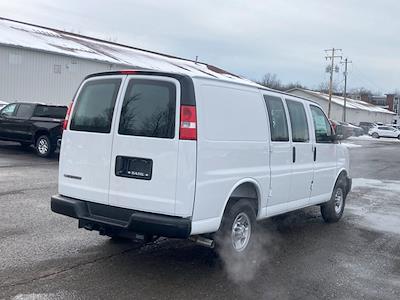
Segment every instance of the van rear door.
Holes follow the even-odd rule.
[[[118,115],[114,132],[111,160],[110,181],[110,190],[109,205],[149,212],[171,215],[175,215],[175,206],[177,178],[179,140],[179,124],[180,84],[176,79],[164,76],[149,76],[133,75],[127,77],[124,89],[124,95],[117,108]]]
[[[94,77],[85,81],[81,86],[74,101],[71,114],[72,114],[68,129],[64,131],[60,154],[59,181],[59,193],[62,195],[83,200],[105,204],[108,204],[109,188],[109,177],[111,165],[110,160],[112,148],[113,133],[115,125],[115,107],[119,94],[120,89],[126,76],[115,76],[110,76]]]

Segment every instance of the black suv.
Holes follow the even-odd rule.
[[[38,103],[11,103],[7,105],[0,110],[0,140],[19,142],[23,147],[27,147],[34,145],[38,155],[42,157],[49,157],[56,149],[61,140],[63,125],[67,110],[66,106],[47,105]]]

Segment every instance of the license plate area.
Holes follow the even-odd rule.
[[[150,159],[134,157],[118,156],[116,158],[115,175],[121,177],[131,178],[145,180],[151,180],[152,176],[153,161]]]

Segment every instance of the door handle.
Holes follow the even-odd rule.
[[[316,161],[317,148],[315,147],[314,146],[313,156],[313,160]]]
[[[296,159],[296,149],[293,145],[292,150],[292,155],[293,163],[295,163]]]

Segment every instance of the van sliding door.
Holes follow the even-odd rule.
[[[287,203],[289,199],[290,184],[292,169],[292,151],[291,144],[289,140],[289,134],[286,109],[281,98],[276,96],[264,95],[264,97],[267,107],[269,119],[271,139],[270,161],[271,177],[271,182],[270,186],[271,190],[270,197],[267,204],[267,215],[274,215],[287,210]]]

